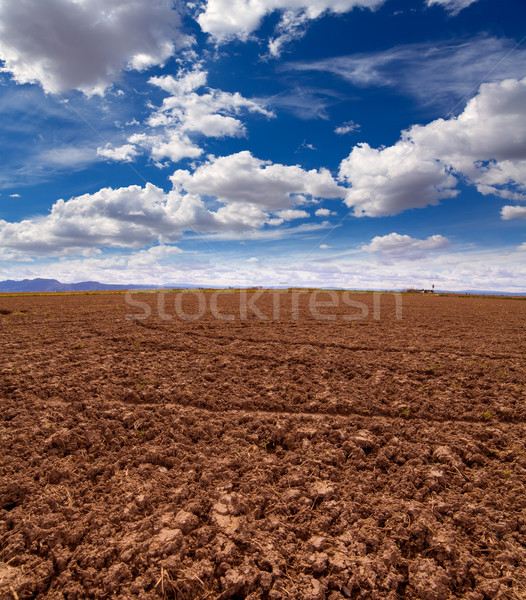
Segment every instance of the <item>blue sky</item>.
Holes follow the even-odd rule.
[[[2,155],[0,166],[0,279],[51,277],[67,282],[95,279],[107,283],[336,286],[363,289],[404,289],[410,286],[526,292],[526,5],[523,0],[345,0],[205,0],[185,3],[167,0],[0,0],[0,132]]]

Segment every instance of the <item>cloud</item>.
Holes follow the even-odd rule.
[[[238,258],[213,256],[199,257],[192,253],[181,252],[174,246],[165,244],[135,251],[121,250],[81,257],[12,262],[0,261],[0,279],[14,278],[50,277],[65,281],[96,280],[111,283],[155,283],[187,282],[201,285],[242,286],[259,285],[267,286],[283,285],[311,287],[332,287],[352,289],[400,289],[430,287],[434,283],[438,290],[496,290],[526,293],[526,263],[524,253],[526,246],[498,252],[476,248],[461,251],[452,245],[427,254],[425,260],[420,261],[386,256],[381,253],[371,253],[354,250],[353,254],[332,256],[332,252],[323,251],[314,253],[307,261],[304,246],[287,253],[277,251],[256,265],[246,262],[247,255],[240,254]],[[253,231],[261,240],[278,239],[285,234],[282,229]],[[294,235],[308,235],[308,230],[295,228]],[[389,309],[382,298],[382,312]]]
[[[304,139],[302,143],[297,150],[302,149],[314,150],[318,149],[311,143],[309,143],[305,140]]]
[[[107,145],[98,149],[98,154],[110,160],[131,161],[141,153],[147,152],[158,166],[164,166],[162,161],[166,159],[172,162],[177,162],[183,158],[198,158],[204,151],[189,137],[197,135],[216,138],[245,136],[246,132],[244,125],[238,117],[243,112],[256,113],[269,118],[275,115],[258,102],[246,99],[238,93],[230,93],[209,88],[203,89],[206,83],[207,73],[197,68],[191,71],[181,71],[177,77],[170,76],[154,77],[150,78],[149,83],[169,93],[159,108],[153,108],[143,132],[133,134],[127,138],[127,143],[119,147]]]
[[[353,132],[358,131],[362,128],[361,127],[360,125],[351,120],[350,120],[335,128],[335,133],[339,135],[345,135],[345,134]]]
[[[450,14],[454,16],[462,10],[466,8],[478,0],[427,0],[427,6],[440,5],[447,10]]]
[[[356,7],[376,9],[386,0],[309,0],[259,0],[255,2],[248,0],[208,0],[204,12],[199,15],[197,19],[203,31],[212,34],[219,42],[237,37],[242,40],[246,40],[250,34],[259,28],[264,16],[275,11],[286,11],[286,18],[291,19],[293,14],[298,18],[311,19],[316,19],[326,12],[331,12],[339,14],[349,11]]]
[[[131,144],[126,144],[117,148],[112,147],[108,142],[104,147],[97,148],[97,154],[101,156],[110,160],[124,162],[129,162],[133,161],[136,157],[138,153],[136,147]]]
[[[329,249],[332,247],[326,244],[320,244],[319,247],[321,249]]]
[[[174,9],[174,0],[45,0],[3,0],[0,4],[0,57],[4,62],[4,70],[10,72],[17,83],[39,83],[47,93],[58,94],[73,89],[78,89],[89,95],[103,93],[119,76],[123,69],[143,70],[163,63],[192,40],[180,32],[180,17]]]
[[[152,243],[162,234],[172,239],[175,224],[169,217],[163,191],[148,183],[145,188],[134,186],[119,189],[105,188],[92,195],[88,194],[65,201],[60,199],[54,204],[48,216],[12,223],[0,220],[0,246],[30,253],[61,253],[64,249],[113,246],[122,247],[140,247]]]
[[[327,13],[340,14],[351,11],[355,8],[367,8],[374,10],[382,5],[386,0],[256,0],[207,0],[204,11],[196,18],[202,30],[212,35],[218,43],[225,42],[235,39],[246,41],[252,33],[258,30],[265,16],[277,11],[281,11],[281,18],[275,29],[274,36],[269,39],[269,56],[280,57],[285,45],[303,36],[309,21],[316,19]]]
[[[490,193],[507,198],[511,195],[515,198],[523,197],[526,192],[526,78],[521,80],[511,79],[496,83],[482,85],[477,95],[469,102],[464,110],[458,117],[446,120],[440,119],[425,126],[413,126],[406,136],[415,146],[420,154],[432,156],[453,168],[456,172],[461,173],[484,194]]]
[[[253,241],[273,241],[285,239],[289,239],[295,236],[307,235],[327,229],[332,226],[327,220],[320,223],[304,223],[300,225],[292,227],[267,228],[247,231],[238,233],[232,232],[216,233],[206,234],[200,237],[205,240],[230,241],[234,240]]]
[[[20,194],[16,193],[12,194],[10,194],[9,197],[12,198],[19,198],[21,197]]]
[[[496,253],[494,248],[483,250],[476,248],[460,250],[451,246],[427,253],[424,260],[419,261],[410,256],[387,256],[381,253],[355,253],[349,256],[332,257],[326,253],[319,254],[308,263],[295,256],[290,257],[299,276],[312,283],[323,282],[323,286],[333,286],[360,289],[386,289],[429,288],[433,283],[438,290],[492,290],[525,292],[526,263],[523,252],[514,248]]]
[[[174,189],[167,192],[149,183],[145,187],[133,186],[118,189],[104,188],[95,193],[56,202],[48,215],[16,222],[0,221],[0,249],[31,255],[66,255],[87,249],[112,247],[139,248],[154,244],[172,244],[181,238],[184,233],[221,236],[225,239],[244,239],[264,228],[274,229],[286,220],[309,217],[308,212],[294,208],[312,201],[319,197],[343,197],[345,191],[334,180],[326,169],[306,171],[298,166],[287,166],[257,159],[247,151],[229,156],[210,159],[192,173],[185,170],[177,170],[172,177]],[[275,238],[310,231],[308,226],[303,229],[284,228],[281,233],[273,234]],[[311,230],[320,229],[323,225],[311,226]]]
[[[275,213],[279,218],[285,220],[283,221],[288,221],[296,219],[302,219],[310,217],[309,213],[303,210],[291,209],[286,209],[284,210],[278,211]]]
[[[345,203],[354,209],[355,216],[380,216],[393,215],[409,208],[417,208],[437,204],[440,199],[455,197],[459,192],[455,189],[458,176],[475,186],[482,193],[517,199],[526,198],[526,78],[521,80],[506,80],[500,83],[484,84],[458,117],[447,119],[438,119],[424,126],[416,125],[403,132],[401,140],[392,146],[375,150],[367,144],[358,144],[340,166],[340,179],[351,185]]]
[[[207,79],[207,72],[195,67],[195,69],[191,71],[183,71],[178,74],[178,77],[174,77],[170,75],[150,77],[149,83],[153,84],[167,92],[172,96],[178,97],[192,92],[206,85]]]
[[[510,78],[520,78],[524,76],[524,64],[526,60],[526,49],[518,48],[511,52],[516,45],[515,40],[484,36],[472,39],[453,42],[432,42],[398,46],[381,52],[361,53],[347,56],[333,57],[317,61],[288,63],[286,68],[294,70],[331,72],[358,87],[390,87],[398,90],[402,93],[417,98],[422,105],[436,105],[451,110],[455,102],[465,97],[473,95],[481,81],[494,82]]]
[[[362,246],[362,250],[371,253],[379,253],[385,256],[408,259],[414,260],[424,258],[428,253],[448,246],[450,242],[447,238],[440,235],[434,235],[424,239],[420,239],[414,238],[408,235],[402,235],[394,232],[387,235],[374,237],[369,244]]]
[[[206,83],[207,72],[196,70],[189,72],[183,72],[176,78],[169,76],[150,78],[150,83],[163,89],[172,95],[164,99],[162,106],[153,113],[148,120],[149,125],[153,127],[169,127],[177,124],[181,131],[188,132],[196,132],[208,137],[240,136],[245,134],[244,125],[235,117],[244,111],[251,113],[257,113],[269,118],[274,116],[272,112],[267,110],[261,103],[244,98],[240,93],[230,93],[209,88],[205,93],[197,94],[196,90],[204,87]]]
[[[337,213],[326,208],[320,208],[315,211],[315,215],[319,217],[328,217],[334,215],[338,214]]]
[[[180,248],[172,245],[157,245],[147,248],[133,251],[123,250],[114,250],[109,254],[90,249],[85,251],[78,257],[61,257],[57,259],[51,259],[47,258],[43,260],[23,258],[14,258],[4,259],[16,261],[14,279],[40,277],[46,277],[58,279],[65,282],[94,281],[129,284],[134,282],[159,284],[170,281],[174,270],[173,265],[177,265],[179,274],[185,271],[189,262],[194,268],[197,266],[190,256],[184,254]],[[7,274],[5,270],[0,270],[0,275]]]
[[[116,189],[105,188],[95,193],[55,202],[49,215],[12,223],[0,220],[0,248],[30,255],[71,255],[87,248],[140,248],[157,243],[162,244],[171,244],[180,239],[184,232],[230,232],[239,233],[260,228],[270,222],[269,215],[258,208],[248,205],[233,207],[223,206],[214,211],[208,208],[201,197],[190,194],[180,194],[174,191],[166,192],[149,183],[143,188],[136,186]]]
[[[422,157],[410,142],[400,142],[393,146],[383,149],[373,149],[366,143],[358,144],[347,158],[342,161],[339,174],[341,180],[351,184],[345,201],[348,206],[353,208],[353,216],[364,216],[377,217],[394,215],[410,208],[422,208],[428,205],[437,205],[440,199],[456,197],[459,193],[455,188],[457,180],[444,165],[433,159]]]
[[[38,161],[43,166],[65,169],[76,168],[82,168],[91,163],[96,161],[96,152],[92,143],[87,145],[79,145],[77,144],[65,145],[44,149],[38,156]]]
[[[501,215],[503,220],[509,220],[522,218],[526,219],[526,206],[513,206],[507,205],[502,207],[501,211]]]
[[[297,86],[293,89],[263,98],[269,104],[291,113],[298,118],[305,120],[318,119],[329,120],[329,114],[327,109],[332,105],[339,101],[338,95],[332,90],[323,90]]]
[[[305,196],[312,198],[342,198],[346,190],[337,184],[328,170],[324,169],[304,171],[301,167],[276,164],[256,158],[248,150],[228,156],[210,159],[191,173],[186,170],[177,170],[171,178],[175,188],[183,188],[189,193],[215,197],[225,205],[237,207],[241,205],[255,207],[263,210],[276,211],[292,208],[297,204],[305,202]]]
[[[105,98],[95,97],[90,98],[77,93],[66,102],[54,96],[44,94],[39,86],[20,87],[5,81],[0,98],[0,120],[3,132],[9,139],[9,152],[5,153],[0,168],[0,187],[16,188],[51,180],[60,173],[83,169],[103,159],[97,153],[97,147],[101,145],[101,139],[110,140],[116,136],[116,120],[128,121],[135,106],[134,102],[108,94]],[[79,124],[79,113],[93,128]]]
[[[54,140],[57,145],[53,147],[53,139],[46,135],[45,139],[36,141],[31,147],[14,144],[13,151],[0,166],[0,189],[33,185],[39,182],[51,180],[54,175],[65,172],[70,173],[84,169],[89,165],[100,160],[97,154],[97,146],[90,140],[79,141],[69,144],[58,145],[58,140]],[[61,131],[57,135],[67,137],[66,133]]]
[[[105,152],[105,156],[111,160],[119,160],[116,158],[120,156],[129,157],[132,152],[135,157],[143,153],[149,154],[159,168],[166,165],[161,161],[167,159],[174,163],[179,161],[184,158],[197,158],[204,152],[201,148],[191,141],[188,135],[175,128],[167,128],[156,134],[152,134],[142,133],[134,134],[128,138],[128,144],[115,148],[108,147],[99,151]]]
[[[300,39],[305,33],[307,23],[310,19],[306,13],[289,10],[283,13],[275,31],[276,37],[271,38],[268,45],[270,56],[277,58],[281,55],[286,45],[297,39]]]

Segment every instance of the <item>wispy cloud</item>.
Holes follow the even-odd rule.
[[[286,111],[303,120],[318,119],[329,120],[329,115],[328,109],[333,105],[340,100],[340,95],[332,90],[324,89],[317,89],[306,86],[302,86],[296,85],[287,90],[274,95],[261,98],[261,100],[273,107]]]
[[[467,95],[473,95],[481,81],[498,81],[508,78],[518,78],[524,75],[524,64],[526,64],[526,49],[516,49],[512,52],[516,44],[514,40],[491,37],[478,37],[474,39],[452,42],[416,44],[398,46],[382,52],[363,53],[330,58],[319,61],[305,62],[290,62],[286,65],[290,70],[331,72],[358,87],[385,86],[396,88],[401,93],[414,97],[423,105],[438,105],[447,109],[453,108],[455,102]]]
[[[343,123],[339,126],[334,129],[335,133],[339,135],[343,135],[357,131],[361,129],[360,125],[351,120]]]
[[[427,5],[430,6],[435,5],[439,5],[446,9],[452,16],[454,16],[464,9],[478,1],[476,0],[427,0]]]
[[[56,174],[69,170],[77,171],[103,159],[96,154],[102,140],[111,140],[123,136],[114,124],[117,119],[127,119],[134,108],[121,98],[108,96],[103,99],[96,97],[89,99],[78,93],[71,96],[66,102],[45,94],[37,86],[7,86],[0,96],[0,117],[3,135],[9,138],[9,153],[4,154],[0,167],[0,188],[30,185],[52,179]]]
[[[287,239],[292,237],[311,233],[327,229],[334,226],[327,221],[317,224],[313,223],[311,224],[307,223],[293,227],[257,230],[243,233],[227,232],[210,234],[199,236],[203,239],[221,241],[243,240],[258,241],[271,241]]]

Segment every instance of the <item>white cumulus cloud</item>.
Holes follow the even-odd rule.
[[[196,158],[204,152],[190,137],[197,135],[216,138],[245,136],[245,126],[239,117],[243,113],[256,113],[268,118],[272,117],[273,113],[257,102],[245,98],[238,93],[230,93],[205,87],[208,73],[199,69],[187,72],[183,71],[176,77],[171,76],[151,77],[149,83],[171,94],[163,102],[161,106],[153,109],[142,132],[132,134],[124,145],[116,147],[109,145],[98,149],[98,154],[110,160],[129,161],[145,151],[159,166],[163,166],[163,160],[167,159],[173,163],[185,158]]]
[[[320,208],[315,211],[315,215],[319,217],[327,217],[332,216],[337,214],[337,213],[326,208]]]
[[[511,205],[507,205],[502,207],[501,211],[501,215],[503,220],[510,220],[515,219],[522,218],[526,219],[526,206],[520,206],[516,205],[512,206]]]
[[[310,216],[309,213],[303,210],[293,209],[287,209],[279,211],[275,213],[277,216],[285,221],[288,221],[296,219],[308,218]]]
[[[131,144],[126,144],[117,148],[112,147],[109,143],[102,147],[97,148],[97,154],[105,158],[116,161],[129,162],[135,159],[138,153],[135,146]]]
[[[215,211],[209,209],[198,195],[187,194],[181,195],[173,191],[166,193],[150,183],[143,188],[136,186],[116,189],[105,188],[93,194],[88,194],[65,201],[59,199],[53,206],[49,215],[12,223],[0,220],[0,248],[24,253],[28,255],[69,254],[88,248],[118,247],[125,248],[140,248],[156,243],[172,243],[180,238],[185,231],[196,232],[239,232],[260,228],[269,221],[268,214],[252,206],[231,207],[223,206]]]
[[[281,53],[284,44],[301,36],[304,25],[310,20],[316,19],[328,11],[339,15],[357,7],[375,9],[382,5],[386,0],[309,0],[234,0],[207,0],[204,12],[199,15],[197,19],[203,31],[210,34],[218,41],[227,41],[236,37],[244,41],[259,28],[264,17],[276,11],[282,11],[282,17],[276,29],[276,36],[271,39],[269,45],[270,54],[277,56]]]
[[[345,189],[338,185],[328,170],[323,169],[307,171],[296,165],[292,166],[273,163],[256,158],[248,151],[243,151],[236,154],[217,158],[212,158],[198,168],[192,173],[186,170],[176,170],[171,179],[175,188],[183,188],[190,193],[216,197],[221,202],[230,206],[234,205],[236,210],[239,205],[258,207],[264,210],[277,211],[292,208],[299,203],[305,202],[307,196],[313,198],[342,198],[345,194]]]
[[[125,247],[140,247],[151,243],[163,236],[170,240],[175,239],[180,230],[174,217],[175,211],[172,204],[162,190],[148,183],[144,188],[137,186],[116,189],[104,188],[94,194],[88,194],[65,201],[59,199],[52,207],[49,215],[12,223],[0,220],[0,246],[33,253],[60,253],[63,249],[112,246]]]
[[[490,193],[509,198],[511,193],[518,197],[526,192],[526,78],[521,80],[511,79],[497,83],[483,84],[478,93],[467,105],[465,109],[458,117],[446,120],[440,119],[425,126],[413,126],[406,136],[414,143],[420,153],[435,157],[467,177],[476,185],[480,192],[486,194]]]
[[[376,217],[394,215],[410,208],[422,208],[428,205],[437,205],[440,199],[455,197],[459,193],[455,188],[457,181],[444,165],[434,159],[421,156],[411,142],[400,142],[395,145],[384,149],[375,149],[364,143],[357,145],[346,159],[340,164],[340,178],[351,185],[345,201],[348,206],[353,208],[353,215]]]
[[[61,93],[76,88],[89,95],[101,93],[116,80],[123,69],[143,70],[163,63],[182,47],[190,43],[190,38],[180,32],[180,18],[174,7],[174,0],[45,0],[1,0],[0,5],[0,57],[4,62],[4,69],[19,83],[39,83],[47,93]]]
[[[177,170],[172,177],[173,189],[167,192],[149,183],[144,187],[132,186],[117,189],[105,188],[94,193],[55,202],[48,215],[16,222],[0,221],[0,250],[14,258],[17,252],[29,256],[79,253],[86,249],[114,247],[139,248],[155,244],[172,244],[188,232],[199,235],[220,236],[224,239],[242,239],[256,234],[265,227],[272,228],[261,232],[264,236],[285,221],[308,217],[308,212],[294,207],[313,201],[319,197],[343,197],[344,191],[326,170],[307,171],[298,166],[288,166],[259,160],[247,152],[225,157],[211,159],[193,172]],[[287,229],[271,236],[283,237],[310,230],[301,226],[294,231]]]
[[[482,85],[477,95],[469,101],[465,109],[457,118],[438,119],[424,126],[417,125],[404,132],[400,141],[388,148],[374,149],[365,143],[357,145],[340,165],[340,179],[351,185],[346,200],[347,206],[353,207],[355,216],[378,216],[393,215],[407,209],[436,204],[442,199],[457,196],[457,176],[462,176],[484,194],[492,194],[514,200],[526,199],[526,78],[521,80],[513,79]]]
[[[163,89],[172,95],[164,99],[162,106],[151,115],[147,123],[153,127],[164,127],[177,126],[181,130],[187,132],[197,132],[209,137],[239,136],[245,133],[243,123],[236,117],[243,111],[262,114],[267,117],[272,117],[273,113],[264,108],[260,103],[247,99],[237,92],[230,93],[219,90],[208,88],[202,94],[195,91],[205,86],[207,73],[199,70],[181,73],[177,78],[169,76],[151,78],[150,83]]]
[[[164,166],[162,161],[166,159],[172,162],[177,162],[184,158],[198,158],[204,151],[197,145],[183,132],[175,128],[167,128],[157,133],[140,133],[134,134],[127,139],[129,143],[117,148],[106,151],[105,157],[115,160],[123,153],[123,148],[131,147],[134,156],[144,153],[148,154],[158,166]],[[105,152],[104,148],[101,152]]]
[[[362,249],[368,252],[375,253],[391,256],[419,258],[423,257],[426,253],[443,248],[449,245],[449,239],[440,235],[434,235],[424,239],[414,238],[408,235],[402,235],[394,232],[387,235],[374,237],[369,244],[363,246]]]

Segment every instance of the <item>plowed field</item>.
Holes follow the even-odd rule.
[[[371,293],[313,311],[312,296],[266,293],[240,310],[240,296],[133,294],[133,306],[120,294],[0,297],[0,599],[526,599],[526,300],[408,295],[402,297],[403,317],[397,318],[393,296],[383,296],[376,313]]]

